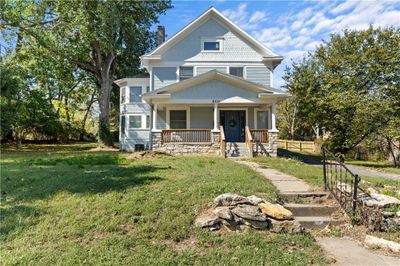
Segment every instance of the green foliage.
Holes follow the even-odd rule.
[[[331,39],[317,48],[315,52],[286,70],[285,80],[288,91],[294,95],[294,104],[297,108],[297,118],[296,129],[311,132],[316,128],[320,128],[329,133],[328,146],[336,152],[346,153],[372,134],[379,132],[391,125],[400,115],[400,66],[399,62],[400,54],[400,28],[375,28],[371,27],[363,31],[345,30],[342,34],[331,34]]]
[[[76,92],[83,93],[87,100],[94,92],[98,98],[100,113],[99,121],[100,139],[106,144],[111,145],[109,118],[110,112],[110,99],[115,76],[121,77],[140,72],[140,62],[139,57],[153,47],[155,42],[155,33],[151,30],[151,26],[158,21],[158,16],[171,7],[170,1],[85,1],[81,0],[73,1],[49,1],[20,0],[1,2],[3,12],[1,13],[2,23],[7,30],[7,40],[17,40],[14,52],[22,56],[26,55],[36,60],[37,70],[32,72],[36,86],[56,88],[61,84],[62,92],[56,95],[60,103],[63,99],[66,108],[76,108],[82,101],[79,95],[75,95]],[[91,84],[90,91],[69,89],[76,84],[84,81]],[[68,127],[72,121],[67,114],[66,118]],[[70,103],[71,98],[80,100]]]

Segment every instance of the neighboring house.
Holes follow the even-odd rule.
[[[290,95],[273,87],[273,71],[283,58],[266,47],[242,30],[214,8],[210,8],[204,13],[164,43],[164,28],[159,25],[157,35],[159,46],[153,51],[140,57],[142,64],[149,74],[124,78],[115,82],[121,87],[120,148],[127,151],[149,149],[177,154],[190,153],[208,153],[233,156],[260,154],[276,156],[277,148],[276,103]]]

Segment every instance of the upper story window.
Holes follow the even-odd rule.
[[[206,38],[202,39],[202,50],[208,52],[217,52],[222,51],[222,39],[212,38]]]
[[[129,95],[129,102],[133,103],[134,102],[141,102],[142,87],[140,86],[133,86],[135,87],[130,87],[129,90],[130,94]]]
[[[180,67],[179,72],[179,77],[180,75],[179,79],[182,80],[188,79],[192,77],[193,77],[193,67]]]
[[[212,42],[204,42],[204,50],[207,51],[219,51],[220,49],[220,43],[219,41],[216,41]]]
[[[230,67],[229,70],[229,74],[232,75],[237,76],[243,78],[243,67]]]

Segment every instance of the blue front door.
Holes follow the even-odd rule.
[[[245,112],[243,111],[221,111],[221,115],[220,120],[224,128],[226,142],[243,142],[244,140],[244,134],[245,116]]]

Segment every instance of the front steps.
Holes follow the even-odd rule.
[[[226,142],[226,150],[225,150],[227,158],[228,157],[249,157],[249,153],[247,148],[246,143],[238,142]]]
[[[290,193],[284,193],[280,194],[281,198],[290,203],[284,203],[284,207],[290,210],[293,214],[295,219],[300,223],[302,227],[311,229],[316,228],[323,228],[329,225],[334,225],[334,226],[342,224],[346,222],[343,215],[340,214],[340,208],[335,201],[329,199],[329,194],[325,192],[292,192]]]

